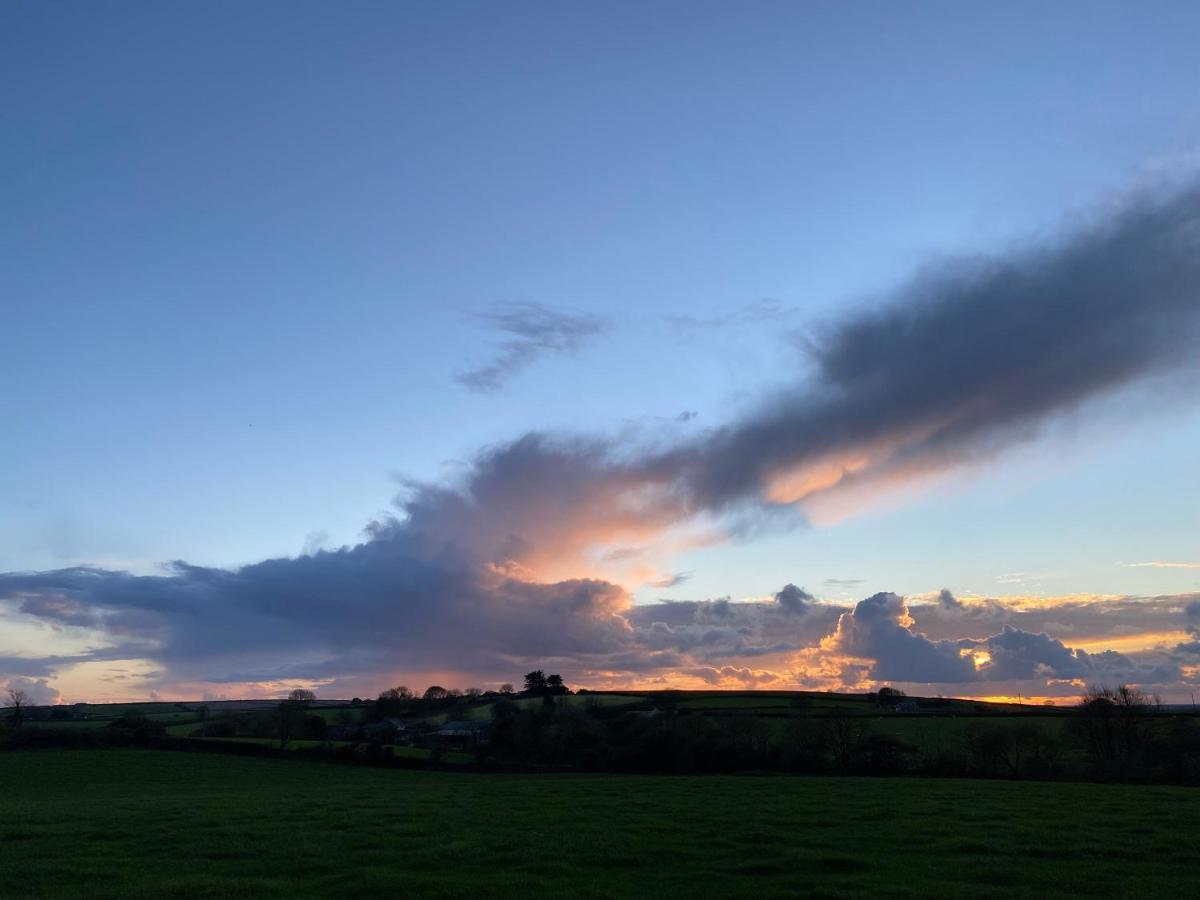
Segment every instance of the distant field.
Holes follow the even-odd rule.
[[[763,777],[512,776],[414,772],[159,751],[19,751],[0,756],[0,894],[6,897],[184,897],[571,896],[610,897],[825,896],[1192,897],[1200,870],[1200,792],[1182,788],[906,779]]]
[[[342,747],[353,746],[365,746],[357,742],[351,741],[303,740],[290,740],[286,746],[288,750],[305,749],[324,746]],[[423,747],[387,745],[394,756],[411,759],[429,760],[431,756],[431,750]],[[274,747],[278,746],[278,740],[274,738],[228,737],[226,738],[199,738],[198,740],[217,742],[248,743]],[[469,765],[476,763],[476,756],[471,753],[449,750],[444,750],[441,756],[443,762],[459,765]]]

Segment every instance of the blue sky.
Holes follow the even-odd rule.
[[[434,484],[460,476],[476,453],[534,430],[684,441],[730,421],[811,366],[795,339],[868,305],[938,258],[1004,252],[1054,233],[1146,181],[1194,168],[1200,143],[1200,6],[1184,2],[1148,4],[594,4],[6,4],[0,15],[0,291],[3,307],[0,571],[50,570],[87,562],[146,574],[167,559],[223,567],[361,541],[365,524],[388,511],[402,476]],[[1148,560],[1199,563],[1200,410],[1178,386],[1054,420],[1050,434],[973,470],[836,522],[772,530],[671,556],[669,567],[692,577],[669,590],[627,583],[636,601],[766,597],[790,581],[825,599],[847,601],[879,591],[979,594],[1180,594],[1200,590],[1200,568],[1129,567]],[[501,339],[480,315],[514,302],[598,317],[606,328],[574,353],[544,355],[493,392],[470,392],[455,376],[489,360]]]

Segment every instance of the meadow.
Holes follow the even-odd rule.
[[[295,759],[259,759],[133,749],[7,752],[0,766],[0,894],[6,897],[177,897],[578,896],[583,897],[856,896],[1118,897],[1191,896],[1200,866],[1200,792],[1188,788],[1055,783],[868,778],[465,774],[326,765]]]

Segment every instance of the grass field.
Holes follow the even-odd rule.
[[[988,897],[1191,896],[1200,873],[1200,791],[1178,788],[938,780],[720,777],[522,776],[412,772],[159,751],[16,751],[0,757],[0,892],[6,897],[614,896],[984,896]]]
[[[289,740],[285,749],[289,750],[308,749],[325,746],[339,747],[358,746],[361,750],[365,745],[352,741],[299,740]],[[430,760],[431,750],[423,747],[387,745],[394,757],[422,760]],[[201,738],[197,739],[213,742],[242,743],[257,744],[270,747],[278,747],[278,740],[273,738],[233,737],[224,738]],[[477,761],[473,753],[450,750],[444,750],[441,756],[441,762],[456,765],[472,765]]]

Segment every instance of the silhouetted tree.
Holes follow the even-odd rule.
[[[14,688],[10,686],[7,690],[7,698],[5,702],[6,706],[12,709],[9,720],[13,726],[19,726],[23,720],[23,710],[31,704],[31,700],[30,696],[26,691]]]
[[[880,688],[876,694],[876,702],[881,706],[893,706],[906,697],[906,694],[901,690],[893,688],[889,686],[885,686]]]
[[[438,701],[445,700],[450,695],[446,688],[436,685],[427,688],[423,695],[423,699],[427,701]]]
[[[1027,777],[1047,777],[1055,770],[1059,753],[1058,742],[1038,723],[1031,721],[1019,721],[1007,724],[990,724],[970,729],[966,736],[966,747],[974,773],[990,777],[1005,776],[1016,778]]]
[[[1150,713],[1160,701],[1133,687],[1121,685],[1115,689],[1093,685],[1084,694],[1073,722],[1075,733],[1081,738],[1094,761],[1103,767],[1119,764],[1124,767],[1132,764],[1141,753],[1148,738]]]
[[[306,705],[315,701],[316,697],[313,691],[305,689],[295,689],[290,692],[287,699],[293,703]]]
[[[413,692],[406,686],[398,686],[386,690],[379,694],[369,718],[377,721],[389,717],[405,714],[415,699]]]
[[[545,688],[548,692],[556,694],[564,694],[569,692],[560,674],[549,674],[545,680]]]
[[[547,684],[546,676],[544,670],[535,670],[526,674],[524,678],[524,692],[533,694],[545,692]]]
[[[293,699],[291,695],[276,708],[276,724],[280,750],[286,749],[289,740],[297,735],[304,723],[306,716],[305,710],[309,701],[304,699]],[[312,693],[302,691],[298,693]]]
[[[502,683],[499,688],[499,693],[503,695],[510,695],[515,693],[515,689],[511,683]]]

